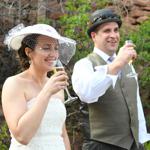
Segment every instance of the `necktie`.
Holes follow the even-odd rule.
[[[112,56],[108,58],[108,62],[110,63],[115,59],[114,56]]]

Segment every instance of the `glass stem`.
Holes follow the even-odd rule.
[[[71,97],[70,93],[69,92],[67,87],[66,86],[65,90],[69,98],[70,97]]]

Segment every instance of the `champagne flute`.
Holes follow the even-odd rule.
[[[128,62],[130,63],[128,63],[131,69],[131,73],[130,71],[126,76],[129,78],[136,77],[137,75],[137,73],[135,72],[133,72],[133,66],[132,65],[134,58],[133,58]],[[133,44],[134,47],[133,41],[131,40],[127,40],[126,39],[125,44]]]
[[[64,69],[64,67],[59,59],[57,59],[54,63],[53,72],[55,73],[59,71],[63,71]],[[78,97],[75,97],[71,96],[71,95],[67,87],[66,86],[65,91],[67,95],[67,100],[65,100],[64,104],[66,104],[66,105],[71,103],[78,99]]]

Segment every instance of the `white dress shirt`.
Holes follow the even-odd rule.
[[[99,97],[103,95],[104,95],[107,90],[111,85],[114,87],[115,87],[116,82],[119,75],[113,75],[107,74],[107,64],[111,62],[108,61],[109,56],[105,53],[97,48],[96,49],[95,47],[93,52],[101,56],[107,63],[106,65],[96,66],[95,69],[97,71],[94,71],[93,66],[91,62],[88,58],[84,58],[80,60],[75,64],[72,76],[72,83],[74,91],[76,92],[82,102],[90,103],[97,102]],[[140,97],[139,92],[139,85],[137,88],[137,105],[138,109],[139,127],[139,142],[142,143],[146,142],[146,141],[150,140],[150,134],[147,133],[146,124],[142,106]],[[114,53],[114,57],[116,56]],[[133,71],[135,71],[133,67]],[[136,80],[137,82],[137,77]]]

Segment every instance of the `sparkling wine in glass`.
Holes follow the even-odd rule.
[[[129,63],[128,63],[131,69],[131,73],[130,71],[126,76],[129,78],[136,77],[137,75],[137,73],[135,72],[133,72],[133,66],[132,65],[134,58],[130,60]],[[134,45],[132,40],[127,40],[126,39],[125,44],[133,44],[134,47],[136,45]]]
[[[54,63],[53,72],[55,73],[59,71],[63,71],[64,69],[64,67],[59,59],[57,59]],[[71,96],[71,95],[67,87],[66,86],[65,91],[67,95],[67,100],[65,100],[64,104],[66,104],[66,105],[71,103],[78,99],[78,97],[75,97]]]

